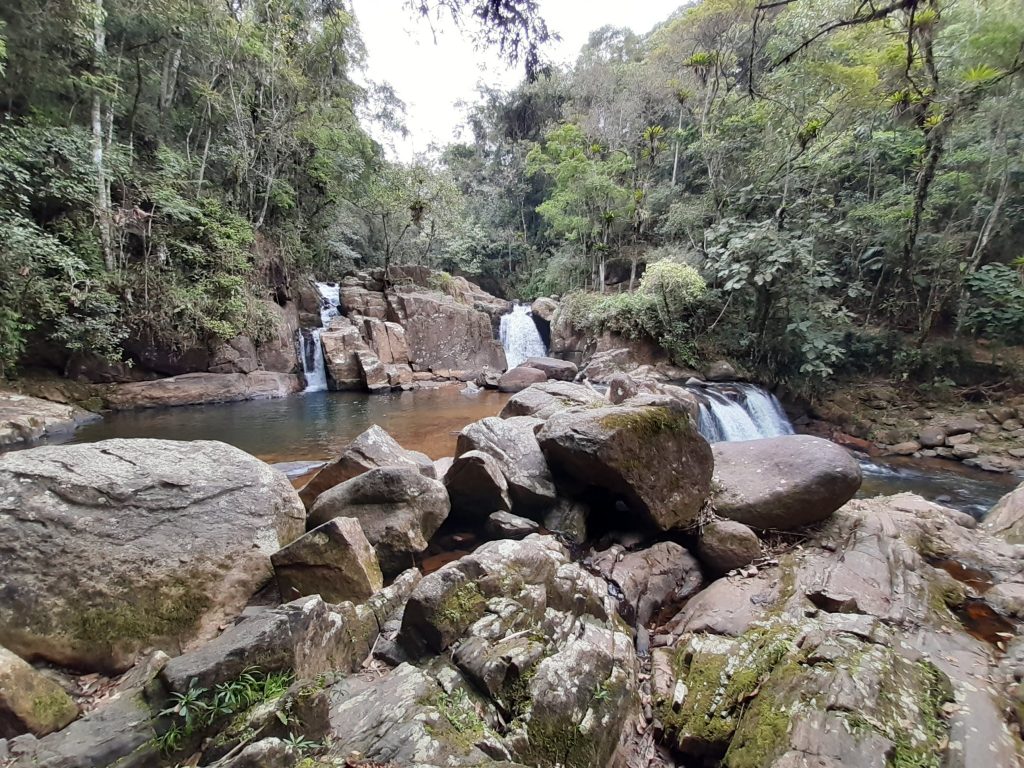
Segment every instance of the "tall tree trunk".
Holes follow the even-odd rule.
[[[103,101],[101,92],[97,86],[93,92],[91,115],[92,143],[92,158],[94,167],[96,186],[95,205],[105,266],[108,271],[113,271],[115,267],[111,239],[109,193],[108,181],[104,163],[104,144]],[[93,34],[94,74],[98,75],[102,72],[106,46],[105,23],[105,11],[102,0],[95,0]]]
[[[675,143],[672,174],[671,179],[671,186],[675,187],[677,183],[677,174],[679,161],[681,141],[681,137],[677,135]],[[684,113],[682,104],[680,105],[677,130],[681,133]]]

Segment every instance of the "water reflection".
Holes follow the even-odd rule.
[[[486,391],[466,395],[457,386],[438,389],[377,395],[337,392],[313,392],[281,399],[223,404],[120,412],[109,414],[102,421],[83,426],[66,442],[81,443],[113,438],[135,438],[144,437],[183,440],[220,440],[236,446],[268,462],[326,459],[335,456],[356,436],[374,423],[385,429],[405,447],[421,451],[433,458],[453,455],[457,432],[468,423],[498,413],[509,395]]]

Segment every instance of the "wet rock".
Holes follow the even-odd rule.
[[[712,457],[709,445],[697,432],[686,412],[664,407],[606,407],[568,410],[554,414],[539,432],[538,439],[550,464],[574,479],[609,491],[622,497],[631,510],[662,530],[685,527],[693,521],[710,492]]]
[[[281,600],[286,601],[317,594],[330,603],[365,600],[383,587],[383,579],[375,551],[364,534],[358,520],[353,518],[337,517],[319,526],[271,556]]]
[[[731,520],[714,520],[703,526],[700,537],[699,554],[702,561],[712,573],[721,574],[750,565],[761,555],[761,543],[753,530],[741,523]]]
[[[79,708],[61,686],[16,655],[5,648],[0,647],[0,738],[11,738],[23,733],[31,733],[37,736],[42,736],[65,727],[79,715]]]
[[[97,416],[72,405],[54,402],[11,392],[0,392],[0,447],[36,440],[45,436],[71,432],[80,424],[97,419]]]
[[[558,308],[558,304],[555,300],[545,297],[540,297],[531,304],[531,313],[535,316],[540,318],[545,321],[551,323]]]
[[[266,371],[254,371],[250,373],[229,373],[223,374],[196,372],[160,379],[111,385],[105,389],[105,398],[112,409],[129,409],[243,401],[250,400],[281,398],[299,391],[301,387],[299,377],[291,374]]]
[[[556,381],[534,384],[512,396],[500,412],[500,418],[508,418],[516,416],[531,416],[541,419],[547,419],[556,412],[575,406],[605,403],[605,398],[587,385]]]
[[[683,547],[673,542],[661,542],[649,548],[629,553],[618,545],[594,555],[590,562],[607,580],[615,585],[619,592],[619,612],[627,621],[639,626],[645,626],[663,606],[681,603],[696,593],[703,584],[703,576],[697,560]]]
[[[724,360],[720,360],[710,364],[705,372],[704,377],[707,381],[715,382],[730,381],[736,380],[738,376],[736,369],[732,364]]]
[[[587,539],[587,521],[588,511],[586,506],[578,501],[562,498],[547,512],[544,518],[544,527],[548,530],[561,536],[565,541],[575,544],[583,544]]]
[[[495,512],[488,517],[486,527],[487,532],[493,539],[520,539],[538,530],[538,524],[529,519],[514,515],[508,512]]]
[[[575,363],[555,358],[545,357],[530,357],[522,365],[525,367],[536,369],[544,373],[547,379],[566,381],[572,381],[578,373],[578,369]]]
[[[496,460],[507,482],[513,505],[513,510],[518,513],[548,507],[555,499],[556,494],[551,472],[533,430],[538,420],[526,417],[501,418],[489,417],[466,426],[458,435],[456,456],[461,456],[470,451],[478,451],[488,454]]]
[[[471,523],[479,523],[493,512],[509,512],[512,507],[507,481],[502,473],[501,466],[494,457],[481,451],[473,450],[462,454],[454,461],[444,477],[444,484],[448,491],[451,502],[452,515],[456,519]]]
[[[498,390],[502,392],[515,393],[520,391],[534,384],[542,383],[547,381],[547,374],[540,370],[532,367],[520,366],[507,372],[500,377],[498,384]]]
[[[315,527],[337,517],[354,517],[358,520],[368,541],[374,546],[384,576],[393,575],[413,565],[413,555],[425,550],[430,539],[449,514],[450,506],[448,494],[443,484],[422,474],[419,468],[391,466],[373,469],[333,487],[320,495],[310,510],[307,525]]]
[[[770,529],[789,530],[823,520],[854,496],[861,484],[861,471],[857,462],[845,450],[826,440],[802,435],[795,435],[751,441],[716,443],[714,447],[714,508],[719,515],[760,530]]]
[[[936,426],[929,426],[922,429],[918,436],[918,441],[923,447],[930,448],[945,446],[946,432],[942,427]]]
[[[120,671],[128,667],[136,651],[147,645],[177,651],[183,643],[212,634],[219,624],[237,614],[252,595],[271,575],[270,554],[302,534],[304,515],[295,492],[282,474],[242,451],[222,443],[204,441],[185,442],[141,439],[105,441],[82,445],[44,447],[0,455],[0,567],[6,588],[0,602],[0,641],[25,659],[43,659],[84,670]]]
[[[423,475],[429,478],[437,477],[432,462],[425,454],[404,449],[381,427],[373,425],[354,439],[345,449],[339,457],[325,466],[300,490],[299,495],[308,510],[317,498],[324,491],[371,469],[386,466],[409,466],[418,468]]]

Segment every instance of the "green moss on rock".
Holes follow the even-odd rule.
[[[482,614],[486,603],[486,599],[476,584],[468,581],[458,587],[445,597],[439,606],[436,613],[437,619],[447,627],[460,630],[468,626]]]
[[[664,433],[685,434],[692,430],[689,415],[684,411],[661,406],[656,407],[645,407],[639,410],[610,414],[600,419],[601,427],[612,430],[626,430],[643,439],[653,439]]]

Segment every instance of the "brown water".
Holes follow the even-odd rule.
[[[421,451],[435,459],[454,454],[457,433],[468,423],[497,414],[510,396],[490,391],[463,392],[460,385],[437,389],[377,395],[339,392],[315,392],[281,399],[109,413],[103,420],[83,426],[66,442],[79,443],[115,438],[155,438],[181,440],[219,440],[233,445],[269,462],[325,460],[337,456],[353,438],[375,423],[384,428],[405,448]]]

